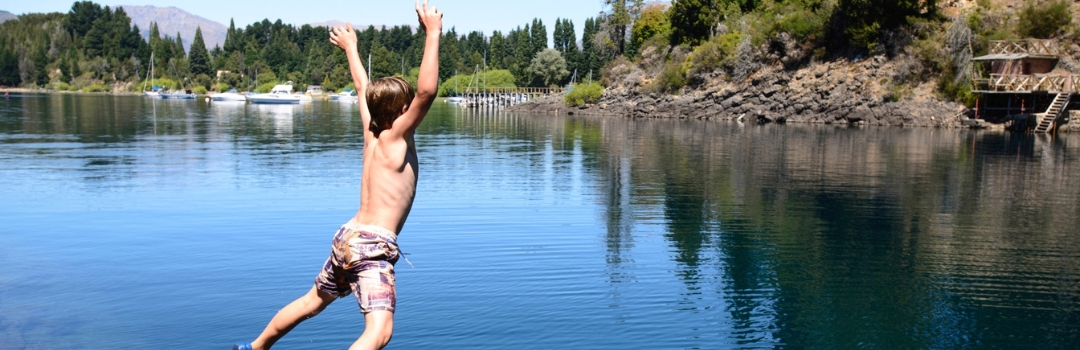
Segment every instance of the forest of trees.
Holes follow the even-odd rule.
[[[330,90],[341,90],[352,82],[344,53],[329,43],[326,27],[298,26],[265,20],[239,28],[231,21],[223,45],[207,49],[199,29],[192,40],[189,52],[184,52],[181,34],[160,33],[156,24],[151,24],[148,38],[143,38],[122,8],[112,8],[87,1],[75,2],[68,13],[28,14],[0,24],[0,85],[74,90],[93,86],[100,90],[116,88],[141,89],[153,56],[156,79],[153,83],[170,88],[208,90],[231,88],[250,90],[288,80],[300,86],[319,84]],[[540,18],[530,22],[507,32],[495,31],[489,35],[479,32],[459,33],[451,26],[442,36],[440,58],[440,81],[445,82],[460,73],[462,85],[476,71],[498,72],[503,77],[508,71],[513,79],[500,79],[501,84],[519,86],[555,86],[596,75],[610,58],[587,44],[579,48],[573,21],[558,18],[554,26],[554,45],[549,45],[548,28]],[[422,54],[424,35],[412,26],[357,28],[360,54],[366,59],[370,55],[372,75],[378,77],[398,75],[415,81]],[[599,21],[591,18],[585,22],[585,36],[595,35]]]
[[[1023,37],[1080,37],[1080,32],[1073,26],[1069,3],[1061,0],[1029,1],[1021,11],[1002,10],[991,0],[984,0],[952,20],[940,14],[936,0],[683,0],[648,2],[641,0],[604,0],[605,11],[585,20],[581,39],[576,37],[575,24],[568,19],[556,19],[549,44],[548,27],[540,18],[508,31],[458,33],[452,26],[443,33],[440,56],[440,93],[447,94],[481,80],[497,86],[561,86],[574,81],[622,79],[612,67],[635,65],[642,67],[649,85],[658,92],[673,92],[719,73],[722,79],[744,79],[765,63],[797,67],[814,59],[911,54],[922,60],[922,70],[911,75],[953,77],[939,79],[940,89],[950,98],[963,98],[963,58],[984,51],[987,40]],[[319,84],[330,90],[341,90],[351,84],[344,53],[327,42],[327,27],[297,26],[267,19],[241,28],[230,22],[224,45],[207,48],[198,30],[187,53],[179,34],[160,33],[156,24],[152,24],[145,39],[121,7],[113,9],[87,1],[75,2],[68,13],[26,14],[0,24],[0,85],[75,90],[140,89],[153,55],[158,79],[153,84],[196,90],[268,90],[275,82],[292,81],[297,85]],[[373,77],[397,75],[415,81],[422,54],[424,36],[411,26],[357,28],[360,55],[370,58]],[[472,74],[486,71],[483,80]]]

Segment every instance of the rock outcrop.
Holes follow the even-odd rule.
[[[741,120],[747,122],[767,123],[774,122],[908,126],[964,127],[961,121],[970,111],[962,105],[938,99],[934,94],[932,84],[928,82],[910,89],[892,82],[902,81],[917,62],[910,58],[889,60],[881,56],[854,62],[840,61],[812,64],[798,70],[786,70],[780,65],[762,68],[741,82],[729,82],[719,78],[707,80],[695,88],[684,88],[679,95],[650,92],[646,84],[628,87],[620,86],[607,89],[598,103],[576,108],[566,107],[560,95],[538,99],[510,108],[517,112],[611,115],[639,118],[685,118]]]

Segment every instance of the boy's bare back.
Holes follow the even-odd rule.
[[[385,129],[369,128],[372,118],[367,96],[368,81],[367,75],[356,51],[356,35],[350,24],[345,30],[334,29],[331,34],[331,42],[345,50],[350,64],[350,69],[357,89],[362,120],[365,126],[362,181],[361,186],[361,205],[354,219],[358,224],[377,226],[400,232],[410,212],[415,196],[419,170],[414,137],[414,132],[426,115],[436,96],[438,85],[438,48],[442,26],[442,13],[433,7],[429,8],[426,0],[423,4],[417,3],[416,8],[421,28],[426,32],[425,50],[419,73],[415,97],[408,106],[403,106],[402,112],[393,122],[391,127]]]

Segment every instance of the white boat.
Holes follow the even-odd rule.
[[[192,93],[189,91],[174,91],[176,92],[163,93],[159,95],[163,99],[172,99],[189,100],[193,100],[196,98],[196,94]]]
[[[298,97],[300,102],[303,103],[309,103],[313,101],[313,97],[311,95],[304,93],[306,94],[300,94],[296,93],[298,94],[293,94]]]
[[[262,94],[252,94],[247,96],[247,100],[254,104],[299,104],[301,100],[300,96],[292,94],[293,88],[291,82],[290,83],[277,85],[272,89],[270,93]]]
[[[329,96],[331,101],[346,102],[358,102],[358,97],[354,95],[355,91],[345,91],[340,93]]]
[[[235,89],[230,89],[228,92],[220,93],[210,96],[211,100],[217,102],[243,102],[248,100],[245,95],[241,94]]]
[[[464,98],[460,96],[452,96],[447,99],[447,102],[453,104],[459,104],[463,102],[464,100]]]
[[[316,96],[320,96],[325,94],[324,90],[323,90],[322,86],[318,85],[309,85],[305,94],[313,97]]]

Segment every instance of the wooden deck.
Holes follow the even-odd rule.
[[[1080,92],[1080,76],[1071,74],[1056,74],[1050,73],[1020,74],[1020,70],[1013,71],[1017,65],[1026,60],[1035,60],[1032,62],[1052,62],[1060,58],[1061,52],[1056,40],[1040,39],[1019,39],[1015,40],[991,40],[988,55],[973,58],[974,61],[994,65],[1005,64],[1004,68],[994,68],[999,70],[996,74],[992,72],[987,76],[985,71],[980,72],[974,65],[971,72],[973,93],[1048,93],[1052,94]],[[1030,68],[1028,63],[1024,63],[1022,71],[1028,73]]]
[[[1034,56],[1052,56],[1056,57],[1060,56],[1060,50],[1057,45],[1056,41],[1047,39],[1021,39],[1017,40],[994,40],[990,41],[990,54],[1005,54],[1009,55],[1016,54],[1026,54]]]
[[[1042,92],[1055,94],[1060,93],[1080,93],[1080,76],[1069,74],[1043,74],[1021,75],[990,74],[990,78],[976,78],[972,80],[974,88],[972,92],[977,93],[1023,93]]]

